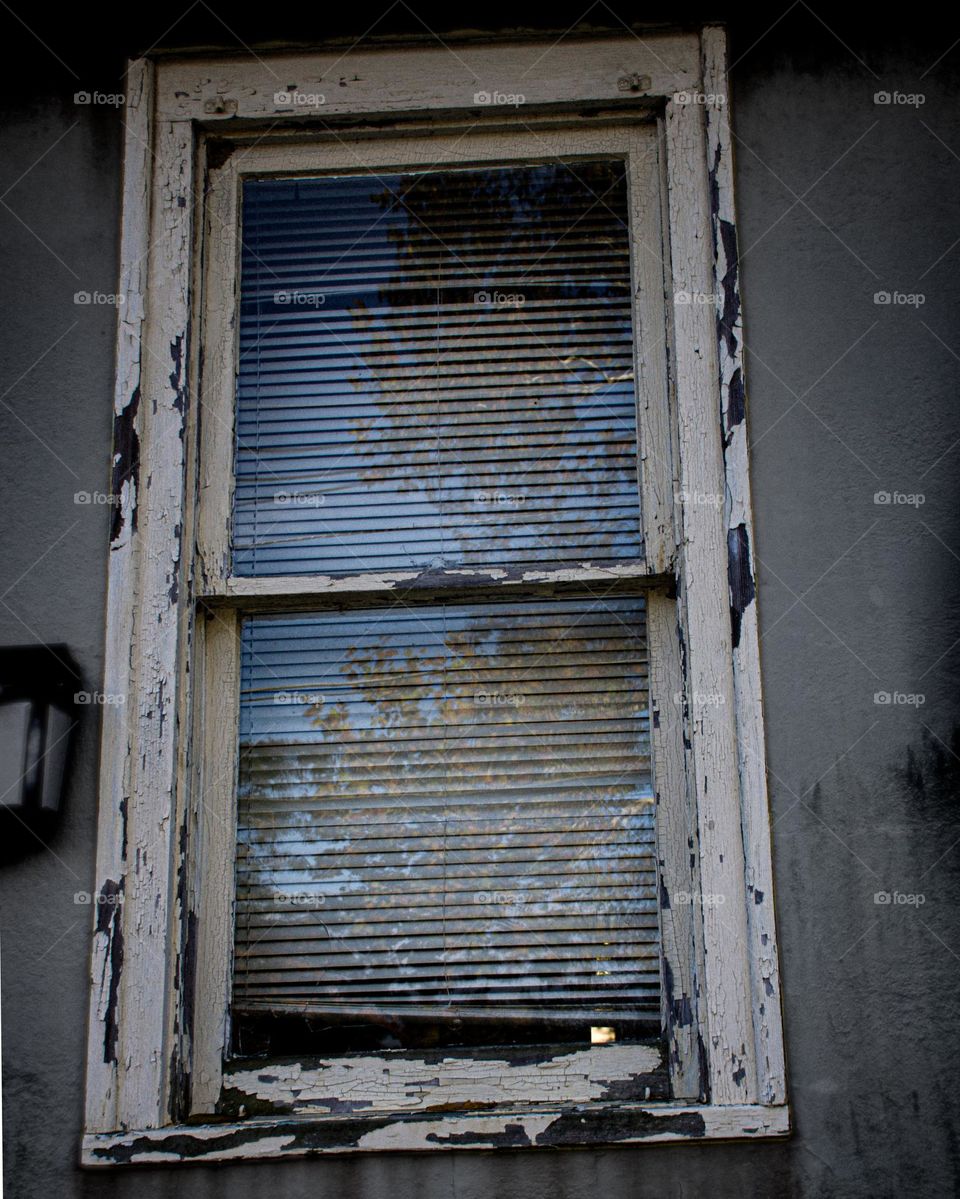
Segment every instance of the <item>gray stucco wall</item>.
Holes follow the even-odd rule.
[[[893,37],[863,65],[840,46],[827,58],[759,46],[734,68],[738,187],[763,660],[790,1091],[797,1131],[790,1143],[388,1157],[94,1173],[78,1170],[90,912],[72,899],[93,883],[98,712],[85,711],[63,830],[50,849],[2,872],[3,1110],[8,1196],[196,1196],[406,1199],[568,1196],[949,1196],[960,1188],[956,1099],[960,869],[957,799],[960,527],[956,483],[960,449],[960,286],[957,205],[960,177],[956,52],[924,76],[940,50],[911,48]],[[66,641],[94,690],[101,676],[108,509],[74,504],[74,492],[108,490],[114,309],[74,305],[76,290],[113,292],[117,268],[120,127],[113,109],[74,107],[69,82],[59,97],[40,86],[11,102],[2,134],[0,237],[5,273],[0,419],[3,435],[0,644]],[[872,94],[879,90],[925,93],[924,107],[876,106]],[[874,304],[875,291],[923,294],[923,306]],[[876,891],[924,895],[924,905],[875,905]],[[879,691],[923,694],[921,707],[874,703]],[[923,505],[874,503],[877,491],[924,496]]]

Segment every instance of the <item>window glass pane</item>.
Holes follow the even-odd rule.
[[[619,561],[641,553],[626,178],[622,161],[575,162],[410,174],[249,181],[244,185],[240,347],[238,373],[236,479],[233,526],[234,568],[240,574],[346,573],[465,566]]]
[[[329,1027],[384,1028],[402,1042],[403,1020],[456,1021],[536,1020],[585,1028],[625,1021],[659,1022],[659,958],[644,599],[530,600],[248,618],[243,633],[234,1010],[238,1012],[312,1013]]]

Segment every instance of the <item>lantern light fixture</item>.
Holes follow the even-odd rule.
[[[83,702],[81,675],[66,645],[0,647],[0,826],[3,832],[0,855],[4,861],[16,860],[44,848],[62,819],[65,780],[79,704]]]

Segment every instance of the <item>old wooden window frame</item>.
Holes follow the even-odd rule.
[[[83,1162],[87,1164],[252,1158],[377,1149],[525,1147],[784,1135],[788,1131],[763,738],[723,30],[708,26],[699,33],[449,48],[415,47],[351,52],[349,78],[339,79],[336,51],[236,59],[139,60],[129,66],[122,245],[122,291],[115,400],[114,489],[119,499],[111,544],[105,689],[129,696],[129,704],[104,711],[97,874],[99,894],[94,934]],[[442,588],[449,572],[349,582],[311,577],[235,578],[227,572],[231,464],[238,182],[243,173],[314,173],[323,167],[453,164],[468,142],[472,161],[528,161],[539,156],[614,154],[657,175],[660,200],[656,211],[631,187],[632,219],[665,253],[633,253],[638,325],[655,333],[638,339],[638,424],[645,560],[622,574],[647,594],[666,1012],[672,1101],[618,1101],[610,1046],[531,1069],[511,1092],[489,1094],[489,1053],[473,1072],[466,1054],[429,1064],[477,1099],[458,1111],[396,1103],[404,1077],[373,1112],[326,1108],[294,1098],[331,1084],[331,1067],[296,1067],[261,1078],[223,1074],[231,915],[239,612],[323,604],[345,589],[374,596],[398,588]],[[609,572],[588,566],[535,577],[536,585],[609,581]],[[477,107],[474,92],[525,93],[523,108]],[[290,107],[274,97],[287,88],[325,97],[323,106]],[[520,571],[501,582],[519,595],[532,579]],[[249,1107],[222,1107],[224,1089],[247,1096]],[[351,1067],[388,1074],[377,1057]],[[635,1073],[652,1064],[636,1054],[623,1065]]]

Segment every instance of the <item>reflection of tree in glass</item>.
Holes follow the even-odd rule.
[[[502,803],[497,816],[503,824],[563,805],[569,830],[625,815],[640,781],[645,788],[649,769],[642,716],[646,686],[641,667],[625,659],[625,631],[558,629],[555,617],[524,618],[507,628],[491,627],[489,612],[461,619],[430,645],[395,645],[386,634],[348,651],[340,670],[342,698],[311,713],[312,722],[336,743],[328,774],[316,797],[339,803],[362,800],[378,808],[381,797],[399,824],[411,816],[441,824],[454,817],[464,829],[488,827],[491,816],[478,814],[495,797]],[[593,857],[589,843],[578,856],[585,862]],[[644,653],[642,639],[633,640],[639,655]]]
[[[276,902],[275,942],[290,952],[297,928],[311,926],[302,968],[303,1001],[349,1003],[319,961],[325,953],[353,984],[383,976],[382,990],[397,1002],[510,1005],[521,979],[529,1002],[555,1006],[629,996],[633,978],[643,977],[657,918],[651,876],[637,874],[638,865],[652,860],[642,600],[527,601],[451,607],[371,609],[359,625],[355,616],[258,620],[270,653],[287,655],[291,678],[324,702],[255,714],[241,764],[240,887],[254,887],[262,903],[293,888],[305,888],[313,905],[292,910]],[[238,920],[238,984],[247,995],[267,994],[259,929]],[[256,669],[276,687],[272,658]],[[268,827],[282,831],[276,845],[264,833]]]
[[[510,560],[535,558],[540,547],[566,558],[586,545],[595,557],[636,550],[637,521],[630,281],[623,165],[604,162],[396,176],[368,198],[379,207],[388,245],[366,277],[376,291],[350,305],[364,371],[353,384],[378,411],[350,421],[360,477],[372,483],[401,476],[405,492],[440,498],[440,512],[402,503],[395,520],[397,541],[430,549],[445,562],[495,559],[487,538]]]

